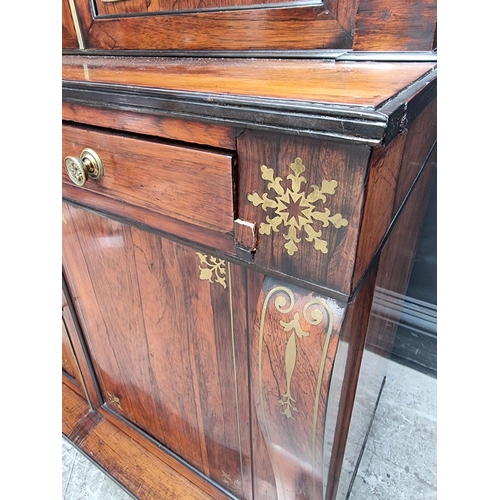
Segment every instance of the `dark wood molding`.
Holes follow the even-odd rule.
[[[312,137],[353,142],[370,145],[388,144],[401,132],[408,128],[435,93],[437,73],[435,67],[430,66],[429,71],[401,91],[376,106],[364,104],[327,103],[321,100],[276,98],[259,96],[257,90],[255,95],[232,95],[210,92],[199,92],[109,83],[87,82],[80,80],[63,80],[62,93],[64,103],[83,104],[107,109],[160,114],[241,128],[250,127],[269,132],[280,130],[294,135],[306,133]],[[89,63],[95,63],[99,59],[89,59]],[[127,57],[122,60],[127,65]]]

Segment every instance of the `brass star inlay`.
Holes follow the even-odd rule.
[[[260,234],[270,235],[272,230],[277,233],[281,224],[287,229],[283,236],[287,242],[284,246],[287,250],[288,254],[292,256],[298,249],[297,244],[302,240],[298,235],[302,230],[306,235],[306,241],[313,242],[315,249],[324,253],[328,252],[327,242],[321,238],[322,234],[321,230],[314,229],[313,224],[316,220],[322,222],[322,227],[326,227],[331,224],[337,228],[348,225],[348,221],[339,213],[332,215],[328,207],[321,211],[317,211],[315,203],[319,201],[326,202],[326,194],[333,195],[338,184],[335,180],[323,181],[321,187],[311,185],[311,191],[307,196],[301,189],[301,185],[308,182],[301,174],[306,170],[301,158],[296,158],[290,167],[293,173],[286,176],[292,187],[285,190],[282,185],[283,178],[275,177],[274,170],[262,164],[261,170],[263,179],[269,181],[267,185],[268,191],[274,190],[276,196],[271,200],[266,192],[262,197],[257,193],[249,194],[248,199],[255,207],[262,206],[263,211],[274,210],[275,217],[266,216],[266,222],[261,224],[259,230]]]

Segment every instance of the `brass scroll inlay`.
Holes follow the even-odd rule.
[[[304,231],[306,241],[314,243],[314,248],[324,253],[328,252],[327,242],[321,238],[323,231],[314,229],[313,224],[316,220],[322,222],[322,227],[326,227],[331,224],[337,228],[348,225],[348,221],[339,213],[332,214],[326,206],[323,211],[318,211],[315,205],[318,201],[326,202],[326,194],[333,195],[338,184],[335,180],[323,180],[320,188],[316,185],[311,185],[311,191],[307,196],[301,189],[301,185],[307,183],[306,178],[301,175],[306,169],[301,158],[297,157],[290,167],[293,173],[286,176],[292,187],[285,190],[282,185],[283,178],[276,177],[273,170],[265,165],[261,165],[262,179],[269,181],[267,185],[268,191],[274,191],[276,195],[274,199],[270,199],[266,192],[262,197],[257,193],[249,194],[248,199],[255,207],[262,206],[263,211],[274,210],[275,217],[266,216],[266,222],[260,224],[259,234],[271,235],[271,230],[279,233],[279,228],[282,224],[287,232],[282,235],[287,242],[284,246],[291,257],[298,249],[297,244],[302,241],[298,234]]]
[[[311,470],[315,471],[318,467],[317,458],[318,434],[318,425],[320,414],[320,402],[322,386],[330,343],[334,328],[334,314],[331,306],[328,301],[316,296],[303,305],[299,311],[294,312],[293,319],[287,321],[281,320],[280,324],[285,332],[290,332],[285,349],[284,360],[286,379],[286,390],[278,401],[282,406],[281,412],[289,419],[295,420],[293,413],[300,411],[292,404],[296,402],[292,395],[294,371],[299,360],[297,348],[297,338],[301,339],[315,335],[314,331],[306,332],[301,325],[321,328],[319,331],[323,337],[321,355],[317,366],[311,366],[312,371],[315,375],[315,387],[312,411],[310,451],[310,460]],[[293,312],[296,307],[296,298],[294,292],[286,286],[275,286],[266,293],[260,316],[258,354],[258,365],[259,403],[264,434],[268,443],[273,442],[267,417],[272,416],[272,410],[268,406],[264,384],[264,377],[263,368],[265,355],[265,342],[266,331],[265,322],[268,311],[273,303],[276,310],[283,315],[287,315]],[[287,498],[282,466],[275,448],[271,446],[271,460],[279,483],[281,483],[282,494],[281,498]],[[312,498],[317,498],[318,479],[317,474],[313,474],[312,485]],[[304,423],[308,419],[306,412]]]
[[[222,259],[217,258],[196,252],[200,260],[200,264],[199,268],[200,272],[200,276],[199,276],[201,280],[207,280],[211,283],[217,282],[226,289],[226,261]]]
[[[296,337],[301,338],[309,336],[309,333],[304,331],[301,327],[299,321],[299,314],[295,313],[293,320],[288,322],[280,321],[281,326],[283,326],[285,332],[291,331],[291,334],[288,340],[285,352],[286,387],[286,391],[278,402],[284,407],[282,413],[289,418],[295,419],[292,415],[291,411],[298,412],[298,409],[292,404],[297,401],[291,396],[290,389],[291,380],[295,367],[297,354]]]

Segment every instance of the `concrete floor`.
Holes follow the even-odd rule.
[[[437,496],[436,420],[437,408],[437,388],[436,379],[399,364],[391,362],[384,388],[358,471],[348,500],[436,500]],[[120,487],[63,438],[62,445],[62,500],[131,500],[130,496]]]

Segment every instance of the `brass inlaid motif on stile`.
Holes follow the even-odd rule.
[[[200,262],[199,269],[200,273],[199,278],[212,283],[219,283],[225,290],[227,287],[227,295],[229,302],[229,314],[231,337],[232,356],[234,383],[235,408],[239,455],[240,479],[233,478],[226,470],[221,469],[222,481],[233,493],[243,494],[243,454],[241,440],[240,415],[237,373],[236,350],[233,303],[233,295],[231,273],[231,263],[216,257],[196,252]]]
[[[122,409],[119,398],[107,392],[108,402],[108,403],[116,406],[121,409]]]
[[[226,288],[226,261],[222,259],[217,258],[196,252],[196,253],[200,260],[200,264],[199,268],[200,272],[200,276],[199,276],[201,280],[207,280],[211,283],[218,283],[224,287],[222,288]]]
[[[296,401],[291,395],[290,390],[291,380],[295,367],[297,355],[297,346],[296,337],[301,338],[309,336],[309,333],[304,331],[301,327],[299,321],[299,314],[295,313],[294,318],[288,322],[280,321],[281,326],[283,327],[285,332],[291,331],[287,344],[285,352],[286,388],[286,390],[279,402],[283,407],[282,413],[287,417],[295,420],[291,412],[298,412],[298,409],[293,405]]]
[[[281,316],[289,316],[279,322],[285,333],[289,334],[284,353],[283,366],[286,378],[286,388],[280,389],[281,398],[277,401],[282,407],[280,411],[288,419],[297,420],[301,410],[295,406],[296,401],[293,397],[294,373],[297,363],[304,363],[304,359],[299,359],[298,339],[302,342],[307,342],[307,337],[316,336],[321,332],[322,339],[322,347],[318,365],[311,368],[316,377],[313,383],[315,387],[312,411],[308,407],[303,415],[312,415],[312,420],[310,449],[311,471],[317,467],[317,456],[316,452],[321,387],[325,370],[329,345],[332,338],[334,323],[334,315],[330,304],[321,298],[317,297],[309,299],[297,310],[295,293],[287,286],[275,286],[267,292],[262,308],[259,325],[258,364],[259,402],[265,437],[269,443],[273,442],[267,416],[272,417],[272,409],[266,402],[267,398],[265,394],[263,368],[265,361],[269,354],[265,354],[268,343],[264,338],[271,333],[266,327],[266,316],[270,313],[271,305]],[[279,458],[271,446],[271,458],[278,477],[284,488],[283,477]],[[318,485],[316,475],[313,476],[312,492],[315,499]],[[315,331],[305,331],[310,328],[320,328]],[[310,350],[310,346],[304,347],[303,352]],[[282,498],[287,498],[284,489]],[[289,314],[294,313],[291,320]],[[269,405],[273,406],[270,400]]]
[[[300,233],[305,233],[306,241],[314,243],[314,248],[324,253],[328,252],[327,242],[321,238],[323,231],[314,229],[313,225],[315,221],[320,221],[325,228],[331,224],[337,229],[343,226],[347,226],[348,222],[340,213],[331,214],[330,210],[325,207],[323,211],[318,211],[315,204],[319,201],[325,202],[327,199],[325,195],[333,195],[338,184],[336,180],[323,180],[321,186],[312,185],[310,193],[306,195],[302,189],[302,184],[307,184],[307,179],[301,175],[306,169],[301,158],[297,157],[290,167],[293,173],[287,176],[292,188],[283,189],[281,177],[276,177],[273,170],[265,165],[261,165],[262,179],[269,181],[267,185],[268,191],[274,191],[276,196],[272,200],[265,192],[262,197],[257,193],[249,194],[248,199],[255,207],[261,206],[264,211],[274,210],[274,217],[266,216],[266,222],[260,224],[259,234],[270,235],[272,231],[279,232],[279,227],[283,225],[283,238],[288,241],[284,246],[291,257],[298,249],[297,244],[301,242]]]

